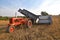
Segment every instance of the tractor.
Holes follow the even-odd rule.
[[[23,25],[26,25],[24,27],[32,28],[30,27],[32,27],[32,23],[30,19],[28,18],[10,18],[9,23],[7,27],[7,30],[6,31],[10,33],[15,31],[16,28],[20,28],[22,24]]]

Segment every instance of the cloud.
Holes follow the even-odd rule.
[[[7,16],[5,15],[11,16],[15,16],[13,15],[14,13],[13,9],[7,8],[0,8],[0,16]]]
[[[10,1],[10,3],[9,4],[10,4],[10,6],[9,5],[8,6],[6,5],[6,6],[3,5],[3,6],[0,5],[0,14],[1,16],[15,16],[15,12],[17,12],[17,15],[21,16],[22,14],[21,13],[18,13],[17,11],[18,11],[19,8],[26,9],[29,10],[31,12],[37,15],[40,15],[41,11],[46,11],[48,13],[52,15],[57,15],[60,14],[60,0],[43,0],[43,1],[37,0],[35,3],[33,3],[36,0],[30,1],[30,3],[27,0],[18,0],[17,2],[16,0]],[[34,4],[29,6],[28,5],[33,3]],[[31,2],[33,2],[31,3]],[[41,3],[40,2],[41,2]]]
[[[32,13],[33,12],[39,15],[41,12],[41,11],[45,11],[52,15],[56,15],[60,14],[60,0],[46,0],[40,5],[38,5],[38,8],[34,9],[32,9]]]
[[[15,16],[15,12],[16,13],[18,9],[13,8],[3,7],[4,8],[0,8],[0,16]],[[18,14],[19,14],[19,13],[18,12]],[[20,15],[21,15],[21,14],[20,13]]]
[[[48,12],[50,14],[54,15],[58,15],[60,12],[60,0],[49,0],[51,1],[47,1],[40,7],[43,12],[44,10]]]
[[[17,15],[23,15],[17,12],[20,7],[21,9],[28,9],[29,10],[36,8],[39,3],[40,3],[39,0],[36,0],[36,1],[35,0],[6,0],[5,2],[4,0],[1,1],[0,2],[1,5],[0,5],[0,14],[1,16],[14,16],[16,11],[17,12]],[[35,2],[34,1],[35,1]],[[34,2],[34,3],[33,3]]]

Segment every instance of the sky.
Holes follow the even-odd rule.
[[[44,11],[50,14],[51,15],[59,15],[60,13],[60,0],[0,0],[0,16],[15,16],[15,13],[17,13],[17,15],[21,16],[22,14],[18,12],[18,10],[19,8],[28,10],[29,11],[37,15],[40,15],[42,10],[43,11]]]

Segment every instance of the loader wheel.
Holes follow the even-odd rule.
[[[14,32],[15,28],[14,26],[8,26],[7,28],[7,32],[10,33]]]
[[[32,21],[30,20],[29,19],[27,24],[28,28],[31,28],[32,26]]]

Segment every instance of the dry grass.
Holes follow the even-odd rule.
[[[3,32],[5,33],[0,33],[0,40],[60,40],[60,17],[58,16],[53,16],[52,20],[53,18],[53,24],[49,25],[32,25],[34,26],[30,29],[26,28],[27,29],[21,29],[14,31],[16,32],[11,33],[7,33]],[[9,22],[5,21],[6,24]],[[2,22],[2,24],[3,24],[3,23]]]
[[[7,20],[0,20],[0,26],[3,26],[4,24],[4,26],[8,24],[10,22]]]

